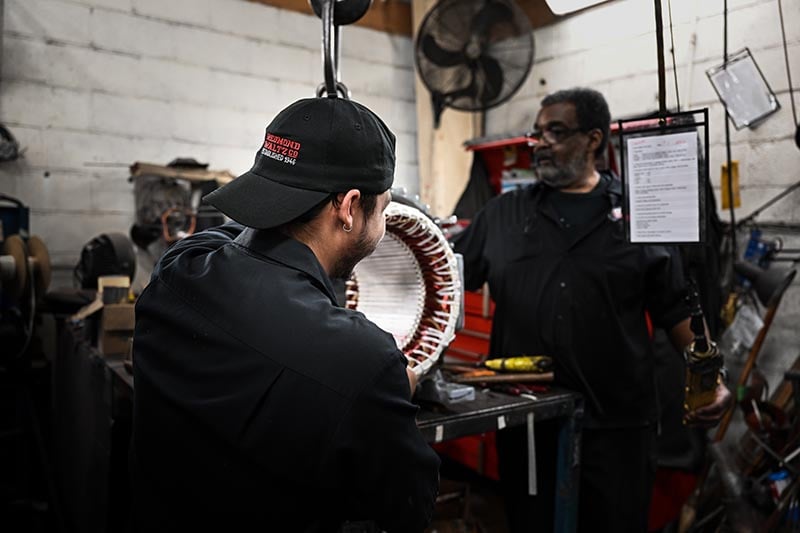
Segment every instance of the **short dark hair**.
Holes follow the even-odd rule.
[[[575,108],[578,124],[582,131],[588,132],[593,129],[599,129],[602,134],[601,143],[595,151],[595,157],[601,159],[607,146],[609,135],[611,117],[607,102],[602,94],[594,89],[578,87],[555,92],[545,97],[541,102],[541,107],[562,103],[571,103]]]
[[[319,203],[303,214],[284,225],[286,231],[292,233],[297,229],[315,219],[327,205],[332,204],[337,208],[340,204],[338,197],[339,193],[332,193]],[[360,200],[365,221],[373,214],[377,206],[377,202],[378,194],[361,192]]]

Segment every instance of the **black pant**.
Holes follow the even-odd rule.
[[[578,532],[642,533],[647,531],[648,511],[655,471],[655,428],[583,429],[581,441]],[[497,439],[500,478],[506,504],[510,533],[552,532],[554,527],[554,513],[557,447],[557,420],[536,422],[535,434],[537,477],[537,497],[528,496],[527,436],[525,426],[510,428],[498,432]]]

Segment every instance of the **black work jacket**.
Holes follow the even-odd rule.
[[[259,232],[231,224],[190,236],[171,247],[156,266],[151,282],[137,301],[134,346],[135,401],[131,458],[134,529],[148,531],[336,531],[343,521],[375,520],[386,531],[422,531],[429,521],[438,489],[438,458],[419,433],[415,419],[417,407],[411,403],[405,359],[390,336],[357,312],[337,307],[329,278],[308,246],[275,233]]]
[[[655,323],[667,330],[688,316],[682,270],[678,251],[665,246],[637,245],[627,243],[620,209],[621,187],[618,179],[612,178],[604,195],[608,202],[608,209],[577,230],[567,231],[545,196],[552,190],[540,183],[493,198],[456,239],[455,250],[464,255],[465,283],[467,289],[476,290],[486,281],[496,305],[489,350],[492,357],[542,354],[554,357],[556,383],[585,394],[587,401],[586,427],[633,427],[651,423],[656,417],[653,355],[645,314],[647,310]]]

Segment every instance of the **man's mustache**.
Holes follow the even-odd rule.
[[[548,151],[542,151],[544,152],[540,152],[534,153],[534,157],[533,160],[534,166],[536,166],[540,164],[541,160],[546,159],[548,159],[552,161],[553,159],[552,153]]]

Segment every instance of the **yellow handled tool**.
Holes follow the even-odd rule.
[[[552,360],[549,356],[537,355],[535,356],[521,356],[505,358],[491,359],[484,362],[484,365],[492,370],[510,372],[541,373],[552,371]]]

